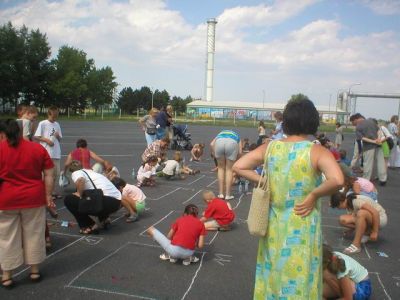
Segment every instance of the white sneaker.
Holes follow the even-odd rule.
[[[225,200],[230,200],[234,199],[234,196],[232,195],[228,196],[227,197],[226,195]]]
[[[191,256],[183,260],[183,265],[187,266],[191,264],[192,263],[197,263],[199,260],[200,259],[195,256]]]
[[[164,253],[159,256],[161,260],[165,261],[166,260],[170,260],[171,259],[169,255],[165,253]]]
[[[368,242],[370,239],[371,238],[367,235],[363,235],[361,240],[361,244],[362,242],[363,244]]]
[[[175,258],[171,258],[169,259],[170,263],[176,263],[177,261],[177,259]]]
[[[219,194],[217,197],[221,199],[224,199],[224,195],[223,194]]]

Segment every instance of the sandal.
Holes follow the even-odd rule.
[[[78,232],[83,235],[99,234],[99,228],[98,230],[97,225],[93,225],[95,226],[84,228],[83,228]]]
[[[344,253],[349,255],[359,253],[361,252],[361,248],[359,248],[353,244],[350,244],[350,246],[344,249]]]
[[[40,282],[42,278],[42,275],[38,272],[34,272],[30,273],[29,277],[31,281],[31,282],[36,283]]]
[[[6,289],[10,289],[14,287],[14,282],[11,277],[10,278],[3,280],[2,281],[2,287]],[[9,284],[5,284],[8,282],[10,282]]]

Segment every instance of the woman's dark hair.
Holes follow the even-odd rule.
[[[334,254],[332,249],[329,245],[325,244],[323,244],[323,270],[327,269],[327,270],[336,275],[336,274],[340,273],[345,272],[346,268],[345,261],[341,258],[337,256]]]
[[[340,128],[341,124],[340,122],[336,122],[336,126],[339,126]]]
[[[346,196],[346,200],[347,208],[351,210],[354,210],[353,201],[353,200],[357,198],[358,194],[354,193],[352,193],[347,195]]]
[[[76,143],[76,147],[79,148],[87,148],[87,141],[84,139],[78,139]]]
[[[5,127],[5,131],[4,132],[7,138],[8,144],[12,147],[17,147],[21,139],[20,133],[21,131],[20,127],[18,124],[18,122],[13,119],[7,119],[4,123]]]
[[[117,177],[114,177],[111,181],[117,189],[122,188],[124,188],[126,186],[126,182],[121,178]]]
[[[346,195],[340,192],[337,192],[332,195],[331,194],[330,202],[330,206],[331,208],[335,208],[339,207],[340,203],[344,202],[346,199]]]
[[[193,204],[190,204],[185,207],[184,214],[189,215],[193,215],[191,216],[197,217],[198,215],[198,211],[199,211],[197,206]]]
[[[262,121],[259,121],[259,126],[263,127],[264,129],[265,127],[264,121],[260,120]]]
[[[395,122],[398,121],[398,116],[397,115],[393,115],[390,120],[393,124]]]
[[[142,163],[143,168],[145,165],[146,164],[151,162],[155,162],[157,161],[158,163],[158,159],[157,156],[153,155],[152,155],[148,157],[145,162]]]
[[[303,135],[305,134],[314,135],[317,131],[319,124],[319,114],[314,105],[310,100],[306,99],[299,100],[290,100],[285,107],[283,114],[283,130],[285,134],[290,135]]]

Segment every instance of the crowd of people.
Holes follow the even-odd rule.
[[[228,231],[232,229],[235,213],[229,202],[234,198],[232,186],[242,179],[257,184],[263,171],[269,176],[271,199],[266,237],[260,239],[257,261],[254,298],[280,297],[313,299],[341,297],[345,298],[368,299],[372,289],[367,270],[350,256],[360,252],[362,243],[378,240],[379,232],[388,222],[385,210],[378,200],[379,194],[373,182],[373,167],[377,164],[377,175],[380,186],[385,186],[387,179],[387,168],[398,147],[398,118],[393,116],[388,128],[359,114],[351,115],[350,120],[356,129],[354,157],[351,162],[342,148],[344,126],[337,122],[335,144],[324,134],[318,133],[319,114],[310,100],[289,101],[284,111],[275,113],[276,127],[268,134],[264,123],[260,121],[258,128],[258,140],[253,144],[233,130],[221,130],[210,143],[211,155],[217,168],[218,196],[208,189],[201,193],[206,207],[202,215],[196,205],[190,204],[184,208],[183,213],[172,225],[167,236],[152,226],[146,231],[164,250],[159,259],[175,262],[180,258],[185,266],[199,261],[194,252],[196,248],[202,248],[208,230]],[[39,112],[33,105],[18,109],[18,119],[0,122],[0,259],[3,287],[10,288],[14,285],[12,271],[24,263],[30,266],[30,280],[37,283],[42,277],[39,266],[46,257],[46,246],[52,246],[46,219],[46,208],[54,214],[55,201],[63,191],[55,187],[67,185],[63,179],[70,176],[75,188],[74,193],[64,195],[64,205],[76,220],[81,234],[95,234],[111,225],[109,215],[125,207],[127,223],[135,222],[146,209],[146,196],[141,187],[155,186],[158,180],[181,180],[200,172],[185,165],[181,152],[176,150],[168,160],[168,152],[173,132],[172,106],[160,111],[153,108],[139,123],[144,131],[147,145],[141,156],[142,163],[137,172],[136,184],[130,184],[121,178],[118,168],[89,149],[87,141],[81,137],[76,143],[76,148],[68,154],[61,172],[61,141],[63,136],[60,124],[57,122],[58,108],[49,106],[47,119],[34,126]],[[346,230],[345,234],[353,238],[352,243],[340,253],[321,243],[321,205],[319,198],[330,195],[330,208],[346,209],[347,213],[337,219]],[[190,152],[190,161],[197,162],[203,159],[205,143],[197,143]],[[85,207],[87,197],[98,197],[88,191],[101,191],[101,200],[96,207]]]

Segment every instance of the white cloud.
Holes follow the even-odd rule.
[[[398,0],[361,0],[361,3],[368,7],[369,8],[373,11],[378,14],[385,15],[391,15],[400,14],[400,1]]]
[[[391,31],[344,37],[340,34],[344,26],[337,20],[318,19],[269,41],[250,42],[248,38],[255,29],[267,30],[291,20],[317,1],[312,0],[294,1],[287,0],[253,6],[240,6],[226,9],[218,16],[216,48],[216,97],[220,99],[233,100],[243,99],[247,95],[251,101],[257,85],[268,85],[272,87],[268,94],[273,98],[285,99],[288,93],[299,91],[306,86],[309,93],[316,95],[359,81],[363,82],[363,89],[376,89],[388,92],[396,92],[400,78],[400,33]],[[201,97],[204,77],[206,42],[206,24],[191,25],[184,18],[181,12],[169,9],[163,0],[131,0],[127,2],[114,2],[110,0],[67,0],[61,1],[31,0],[17,6],[0,11],[0,23],[11,21],[17,26],[26,25],[30,28],[38,28],[47,35],[55,54],[59,46],[66,44],[82,49],[100,65],[110,65],[123,86],[134,82],[139,86],[150,83],[182,96],[190,94]]]

